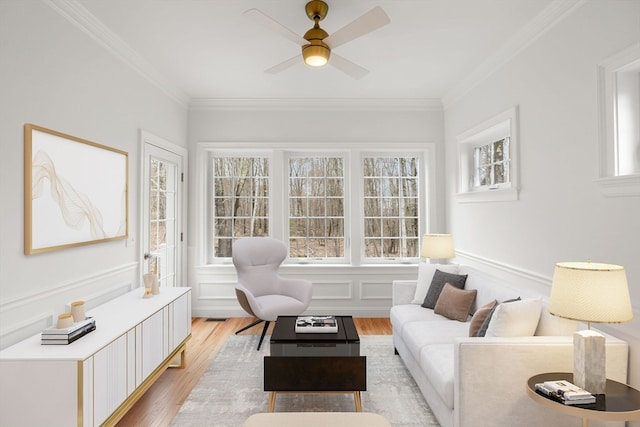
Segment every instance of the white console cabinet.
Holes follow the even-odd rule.
[[[115,424],[174,360],[179,358],[179,366],[184,368],[184,355],[186,344],[191,335],[191,287],[172,288],[161,288],[161,294],[145,299],[141,298],[144,290],[139,288],[88,311],[87,315],[96,319],[96,330],[68,345],[41,345],[39,334],[0,351],[0,426],[74,426],[83,427]]]

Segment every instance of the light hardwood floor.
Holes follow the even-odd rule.
[[[232,318],[224,320],[220,320],[201,318],[193,318],[192,323],[192,336],[187,344],[186,359],[187,365],[186,369],[169,368],[161,376],[118,423],[118,427],[138,427],[167,426],[171,421],[189,394],[224,343],[228,336],[233,335],[236,331],[254,320],[250,318]],[[388,318],[354,318],[354,322],[360,335],[391,335],[392,329]],[[263,326],[260,324],[242,333],[259,335]]]

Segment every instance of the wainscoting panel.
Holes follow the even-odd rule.
[[[84,300],[88,310],[127,292],[139,286],[138,273],[138,262],[123,265],[86,277],[64,283],[55,284],[44,290],[25,294],[15,298],[3,300],[0,304],[0,350],[38,333],[55,323],[59,314],[70,311],[70,302],[77,300]]]
[[[382,300],[391,301],[392,295],[392,286],[390,282],[386,281],[360,281],[360,300]]]
[[[370,266],[326,265],[283,265],[279,271],[283,277],[308,279],[313,283],[313,294],[312,301],[306,313],[311,314],[324,314],[351,315],[361,317],[388,317],[391,304],[391,282],[397,279],[415,279],[417,275],[417,265],[374,265]],[[195,267],[191,272],[191,283],[195,284],[192,312],[194,316],[215,318],[238,317],[248,316],[237,303],[234,289],[236,282],[236,273],[233,265],[208,265]]]
[[[352,295],[353,283],[350,281],[313,281],[313,293],[312,300],[352,300]]]

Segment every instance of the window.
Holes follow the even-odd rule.
[[[640,42],[614,55],[598,66],[600,165],[600,177],[597,181],[606,196],[635,196],[640,195]]]
[[[480,202],[514,200],[518,200],[519,183],[517,169],[518,165],[517,148],[517,108],[514,107],[465,132],[458,136],[459,170],[458,185],[459,191],[456,197],[459,202]]]
[[[474,188],[482,187],[495,188],[500,184],[510,183],[509,168],[509,137],[491,143],[474,148]]]
[[[364,258],[390,259],[414,258],[419,256],[419,214],[418,210],[419,202],[419,181],[418,176],[419,162],[417,157],[363,157],[364,253]]]
[[[231,247],[234,238],[250,236],[267,236],[269,232],[269,159],[264,157],[211,157],[211,166],[213,178],[211,182],[212,226],[213,235],[211,240],[212,246],[210,250],[214,258],[223,258],[231,256]]]
[[[290,157],[289,165],[289,257],[300,259],[335,259],[344,257],[345,249],[344,165],[344,159],[340,157]]]
[[[235,239],[247,236],[270,236],[289,243],[288,263],[313,264],[339,264],[346,265],[410,263],[419,261],[420,236],[427,231],[430,220],[427,199],[434,174],[425,168],[433,162],[432,144],[400,143],[392,151],[386,148],[378,150],[367,147],[346,149],[338,143],[327,143],[322,151],[301,151],[293,144],[273,144],[269,150],[264,150],[259,144],[243,143],[219,147],[220,143],[211,143],[208,147],[203,144],[202,166],[206,171],[202,176],[208,178],[202,188],[206,201],[202,224],[207,243],[202,245],[204,259],[211,264],[226,264],[230,262],[232,244]]]

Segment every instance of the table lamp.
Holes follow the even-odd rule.
[[[574,372],[573,383],[593,394],[601,394],[605,392],[606,378],[605,351],[605,336],[591,329],[591,323],[620,323],[632,320],[633,315],[624,266],[586,262],[562,262],[556,263],[549,303],[549,312],[557,316],[587,323],[587,330],[574,333]]]
[[[423,237],[421,247],[421,257],[431,259],[444,259],[455,257],[453,240],[451,234],[424,234]]]

